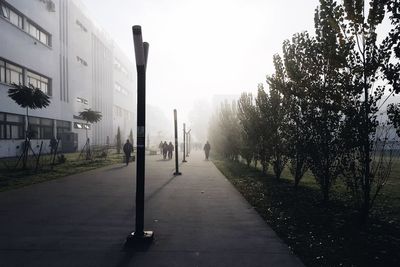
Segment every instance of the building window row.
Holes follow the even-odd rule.
[[[117,83],[115,83],[115,91],[126,96],[130,95],[129,94],[129,91],[127,90],[119,84]]]
[[[6,113],[0,113],[0,139],[24,139],[25,125],[25,116],[21,115]],[[37,117],[29,117],[29,129],[32,133],[32,138],[39,139],[50,139],[54,137],[54,119],[41,118]],[[71,132],[71,122],[67,121],[59,120],[55,121],[56,124],[57,138],[60,138],[61,133]]]
[[[77,97],[76,100],[78,103],[82,103],[88,105],[88,100],[85,99],[80,97]]]
[[[76,20],[76,24],[80,27],[82,31],[87,32],[87,28],[78,20]]]
[[[0,2],[1,10],[0,15],[1,15],[11,23],[20,28],[23,29],[23,18],[20,14],[16,12],[16,10],[12,8],[8,5],[2,1]]]
[[[83,59],[81,57],[77,56],[77,61],[83,65],[86,66],[88,66],[87,62]]]
[[[10,84],[25,84],[24,77],[24,73],[25,71],[27,80],[25,83],[39,89],[51,97],[50,79],[44,76],[37,73],[21,67],[15,64],[2,59],[0,59],[0,82]]]
[[[23,30],[36,39],[47,46],[51,46],[51,37],[49,33],[48,33],[32,21],[24,16],[23,14],[18,11],[6,2],[0,0],[0,15],[7,20],[12,24]]]
[[[20,115],[5,113],[0,113],[0,139],[24,139],[25,119],[24,115]]]
[[[74,122],[74,128],[77,129],[85,129],[89,130],[91,129],[90,124],[82,123],[78,122]]]

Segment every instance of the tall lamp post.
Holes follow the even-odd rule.
[[[190,139],[191,129],[187,132],[186,139],[186,146],[187,144],[186,153],[186,157],[189,157],[190,149]]]
[[[174,175],[181,175],[181,172],[179,172],[178,155],[178,132],[177,115],[177,111],[178,110],[174,109],[174,125],[175,143],[175,170],[176,168]]]
[[[186,159],[186,129],[185,131],[186,126],[184,122],[183,125],[183,161],[181,162],[187,162]]]
[[[136,208],[135,227],[135,231],[128,236],[125,245],[128,246],[134,246],[152,242],[154,236],[153,231],[144,231],[144,199],[145,177],[145,126],[146,116],[145,112],[146,108],[146,72],[149,44],[142,41],[142,35],[141,26],[136,25],[132,27],[137,73],[137,139],[136,184]]]

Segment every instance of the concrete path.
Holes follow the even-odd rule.
[[[210,161],[205,161],[200,153],[192,153],[187,163],[181,165],[182,176],[173,177],[174,165],[173,161],[163,161],[157,156],[146,157],[147,162],[145,228],[155,232],[155,243],[145,252],[124,251],[123,246],[127,234],[134,230],[134,166],[116,165],[16,190],[0,193],[0,266],[85,266],[116,266],[242,266],[302,266],[301,262],[289,252],[287,247]]]

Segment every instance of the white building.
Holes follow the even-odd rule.
[[[132,64],[108,35],[91,20],[81,3],[77,0],[0,0],[0,30],[2,37],[0,41],[0,157],[19,156],[24,136],[24,127],[27,122],[24,110],[10,99],[7,92],[11,83],[32,84],[50,96],[51,104],[45,109],[29,111],[30,126],[37,133],[32,145],[34,150],[42,140],[47,147],[49,140],[65,132],[75,132],[78,136],[78,149],[84,145],[87,131],[92,144],[114,143],[118,125],[124,139],[134,127],[135,93],[134,69]],[[89,125],[77,117],[86,107],[101,112],[102,120],[97,124]]]

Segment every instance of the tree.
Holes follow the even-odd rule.
[[[84,109],[84,111],[80,112],[79,111],[79,116],[82,120],[86,121],[87,125],[89,123],[96,123],[100,121],[102,117],[101,112],[92,110],[90,108],[88,109]],[[86,139],[88,139],[88,129],[89,128],[85,127],[86,131]]]
[[[396,128],[397,135],[400,137],[400,104],[389,104],[388,107],[387,112],[390,123]]]
[[[232,104],[225,102],[221,104],[221,108],[219,112],[219,122],[221,131],[222,139],[223,150],[226,157],[232,160],[237,160],[238,158],[240,146],[240,132],[239,121],[237,115],[237,111],[235,102],[233,100]]]
[[[399,94],[400,92],[400,28],[400,2],[393,0],[391,1],[387,1],[387,7],[389,14],[390,21],[393,26],[383,43],[387,48],[391,49],[390,53],[393,58],[398,59],[391,61],[385,61],[383,70],[385,77],[390,85],[389,90],[391,94],[386,97],[389,98],[393,92],[393,94]],[[391,123],[397,130],[398,137],[400,134],[400,104],[390,104],[387,109],[388,116]]]
[[[118,154],[120,154],[122,145],[121,134],[119,125],[117,129],[116,142],[116,149]]]
[[[84,111],[80,112],[79,113],[79,117],[83,120],[85,120],[87,124],[92,123],[96,123],[100,121],[102,117],[101,113],[98,111],[91,110],[90,108],[88,109],[84,109]],[[90,141],[88,137],[88,127],[85,127],[86,133],[86,142],[84,147],[82,150],[81,154],[84,152],[82,151],[86,151],[86,160],[91,159]]]
[[[271,157],[269,146],[271,141],[271,129],[269,126],[269,122],[264,118],[268,118],[270,110],[270,100],[268,94],[264,90],[263,84],[259,84],[258,88],[258,92],[256,100],[256,104],[258,116],[257,122],[258,140],[258,157],[262,166],[262,170],[264,174],[266,174]]]
[[[30,87],[23,85],[19,85],[15,84],[12,84],[13,88],[8,89],[8,96],[12,99],[21,107],[26,109],[26,117],[27,121],[25,131],[25,141],[24,150],[22,154],[23,162],[23,166],[24,170],[26,167],[28,152],[29,147],[30,149],[30,140],[33,134],[30,130],[29,123],[29,109],[40,109],[45,108],[50,105],[50,101],[49,96],[42,92],[41,90],[30,85]]]
[[[313,41],[307,32],[295,34],[290,41],[286,40],[283,44],[283,52],[284,66],[287,76],[286,86],[279,87],[284,99],[283,104],[285,107],[286,112],[284,120],[288,123],[286,125],[287,151],[290,164],[289,169],[294,179],[294,185],[296,189],[300,181],[308,168],[308,155],[307,146],[310,142],[311,138],[305,115],[307,110],[308,100],[307,94],[311,84],[312,73],[311,72],[313,63],[311,62]]]
[[[212,117],[210,121],[209,134],[209,139],[214,150],[218,153],[229,159],[237,161],[241,145],[240,142],[241,141],[240,134],[240,127],[239,120],[237,114],[237,110],[236,105],[234,101],[230,104],[226,102],[221,103],[220,107],[215,113]]]
[[[257,121],[258,119],[257,112],[252,95],[243,92],[238,101],[238,118],[241,126],[240,130],[241,136],[241,140],[240,155],[245,159],[248,166],[250,166],[252,160],[256,159],[258,135],[257,132]]]
[[[384,152],[376,144],[381,143],[377,134],[378,124],[377,113],[392,93],[398,93],[399,64],[391,63],[391,59],[397,54],[394,45],[399,42],[398,35],[398,16],[394,13],[398,12],[398,8],[391,9],[398,1],[383,0],[379,1],[371,0],[368,8],[363,1],[345,0],[343,8],[345,19],[338,20],[334,18],[343,37],[343,41],[351,45],[351,49],[346,60],[347,64],[346,72],[349,77],[350,85],[347,90],[351,104],[345,112],[346,143],[347,157],[345,174],[346,184],[352,184],[351,192],[354,198],[359,198],[361,201],[356,201],[360,214],[361,221],[365,223],[375,200],[385,181],[380,175],[385,176],[390,169],[389,165],[383,164],[376,160],[376,155]],[[397,22],[383,39],[379,41],[377,28],[383,21],[388,11],[392,11],[392,22]],[[386,92],[389,85],[390,95],[381,103],[382,98]],[[391,110],[389,105],[389,114]]]
[[[12,99],[21,107],[26,109],[27,124],[26,125],[26,139],[30,135],[28,134],[29,128],[29,109],[41,109],[49,106],[50,102],[49,96],[47,95],[39,89],[33,87],[31,84],[30,87],[23,85],[18,85],[14,83],[12,88],[8,89],[8,96]]]
[[[131,144],[133,145],[133,140],[134,142],[133,136],[133,132],[131,128],[129,135],[128,139],[129,139]]]
[[[269,103],[269,110],[267,119],[270,129],[271,136],[269,144],[269,148],[271,156],[271,162],[276,178],[280,179],[281,174],[284,169],[287,162],[287,140],[286,136],[287,132],[287,124],[285,119],[287,110],[285,109],[286,105],[283,104],[282,92],[287,85],[287,76],[281,59],[279,55],[275,55],[274,58],[275,74],[266,78],[269,85],[269,96],[270,94]]]
[[[332,0],[320,0],[320,6],[316,9],[315,16],[315,38],[310,44],[308,55],[315,55],[310,57],[310,65],[308,65],[311,82],[307,91],[307,97],[308,99],[307,108],[304,112],[311,136],[308,146],[310,167],[321,189],[324,202],[328,203],[330,190],[333,183],[339,175],[341,171],[340,161],[343,151],[341,146],[342,142],[341,137],[341,120],[343,117],[343,104],[346,93],[346,87],[342,85],[344,78],[342,70],[346,65],[347,56],[350,46],[343,42],[343,37],[340,31],[338,23],[343,20],[343,14],[340,7]]]

